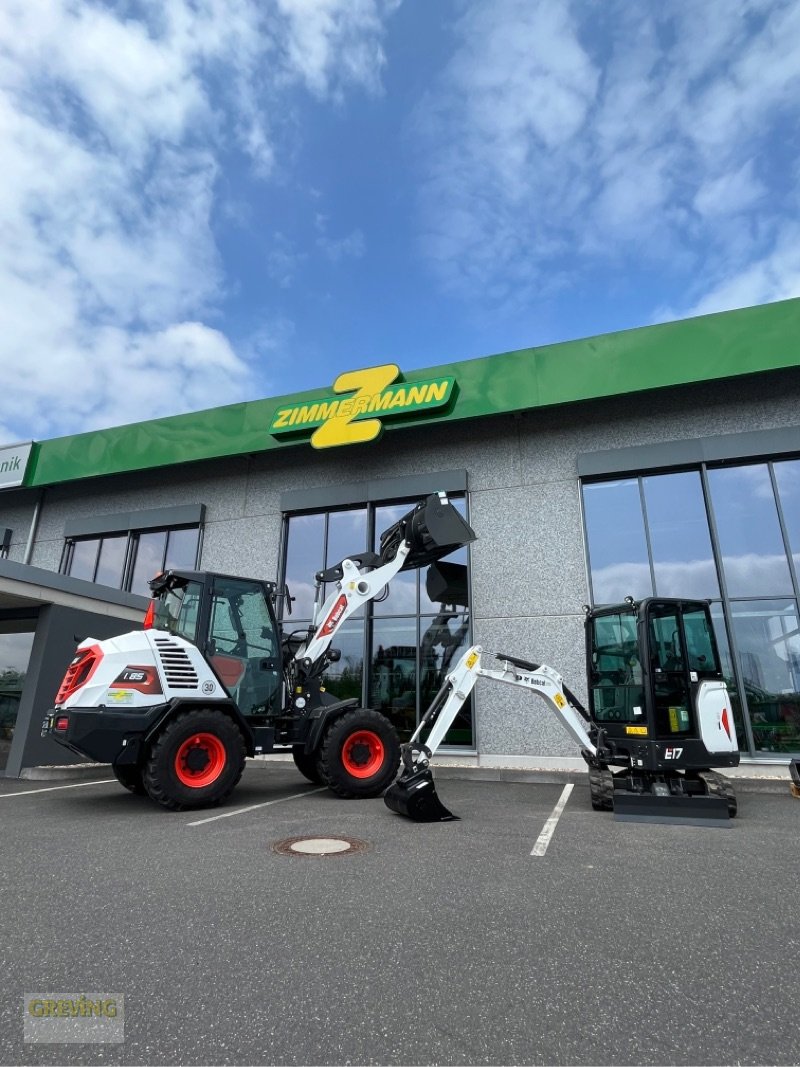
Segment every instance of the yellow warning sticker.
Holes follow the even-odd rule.
[[[557,705],[561,709],[566,705],[566,701],[564,697],[559,693],[555,693],[554,699]]]
[[[472,652],[468,657],[466,661],[466,667],[470,670],[474,667],[478,660],[479,656],[477,652]]]
[[[627,735],[647,736],[647,726],[626,726],[625,731]]]

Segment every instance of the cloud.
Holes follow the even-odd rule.
[[[375,90],[384,61],[381,43],[385,19],[395,5],[385,0],[150,0],[137,5],[102,5],[84,0],[7,0],[0,10],[0,150],[4,171],[0,192],[0,222],[5,237],[0,248],[0,352],[5,388],[0,396],[0,432],[6,440],[45,436],[232,402],[251,395],[256,367],[247,359],[264,345],[244,343],[239,352],[215,325],[229,284],[213,228],[221,171],[230,152],[245,154],[254,173],[266,181],[280,157],[287,102],[292,92],[309,91],[321,99],[339,99],[352,86]]]
[[[474,0],[453,28],[454,49],[449,63],[417,109],[412,126],[418,148],[423,251],[445,292],[495,305],[524,305],[558,285],[579,283],[583,275],[600,268],[658,269],[665,287],[674,283],[690,293],[693,279],[701,278],[689,302],[734,305],[740,298],[775,299],[796,287],[777,278],[781,268],[795,269],[785,231],[797,215],[797,147],[782,134],[800,113],[800,8],[789,0],[707,0],[701,5],[672,0],[654,7],[609,0],[600,6],[578,0],[555,5],[545,0]]]

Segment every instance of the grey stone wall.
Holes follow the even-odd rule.
[[[206,510],[202,568],[276,578],[281,532],[280,493],[360,480],[465,468],[468,472],[471,521],[479,537],[472,550],[474,636],[487,649],[505,651],[556,667],[580,699],[586,699],[582,607],[588,600],[576,457],[589,451],[752,430],[800,425],[800,368],[767,375],[641,394],[428,429],[388,431],[378,443],[321,453],[306,447],[47,488],[32,563],[53,570],[59,568],[65,520],[81,516],[181,504],[204,503]],[[476,695],[476,741],[482,756],[577,755],[575,747],[541,701],[531,695],[483,680]],[[30,492],[0,494],[0,524],[25,531],[33,508]],[[21,558],[18,540],[12,558]]]

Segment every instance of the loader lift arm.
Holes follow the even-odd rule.
[[[408,743],[401,747],[401,769],[398,779],[386,792],[383,800],[390,809],[418,821],[445,821],[457,818],[444,807],[436,795],[429,763],[438,749],[456,717],[480,677],[527,689],[545,701],[590,762],[597,756],[597,748],[590,733],[590,720],[587,712],[564,684],[560,675],[551,667],[532,663],[500,652],[490,653],[501,665],[499,669],[483,667],[483,646],[475,645],[467,650],[446,678]],[[430,726],[430,733],[423,745],[421,735]]]

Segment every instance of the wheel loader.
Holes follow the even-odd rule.
[[[711,768],[738,766],[739,751],[729,694],[723,679],[708,601],[650,598],[637,602],[629,598],[621,605],[586,610],[586,648],[589,707],[585,708],[553,668],[500,652],[488,654],[478,644],[468,649],[448,675],[408,744],[402,746],[400,775],[383,797],[388,809],[422,823],[455,819],[436,794],[430,762],[457,714],[480,677],[527,689],[541,697],[578,747],[587,764],[592,808],[613,811],[616,819],[723,824],[736,814],[737,802],[729,780]],[[483,664],[490,656],[498,662],[495,668]]]
[[[277,623],[275,603],[282,596],[290,606],[289,590],[279,592],[275,583],[209,572],[169,570],[151,581],[152,598],[143,629],[104,641],[89,638],[80,643],[43,725],[43,734],[92,761],[110,763],[119,782],[133,793],[145,793],[167,809],[178,810],[218,804],[231,794],[242,774],[247,756],[290,750],[302,775],[344,797],[379,797],[398,772],[400,742],[390,721],[377,711],[359,707],[356,699],[338,700],[325,689],[323,675],[340,656],[331,642],[352,613],[383,592],[398,572],[424,567],[474,540],[475,534],[443,493],[429,495],[381,535],[378,552],[360,552],[316,574],[316,597],[311,627],[293,632]]]

